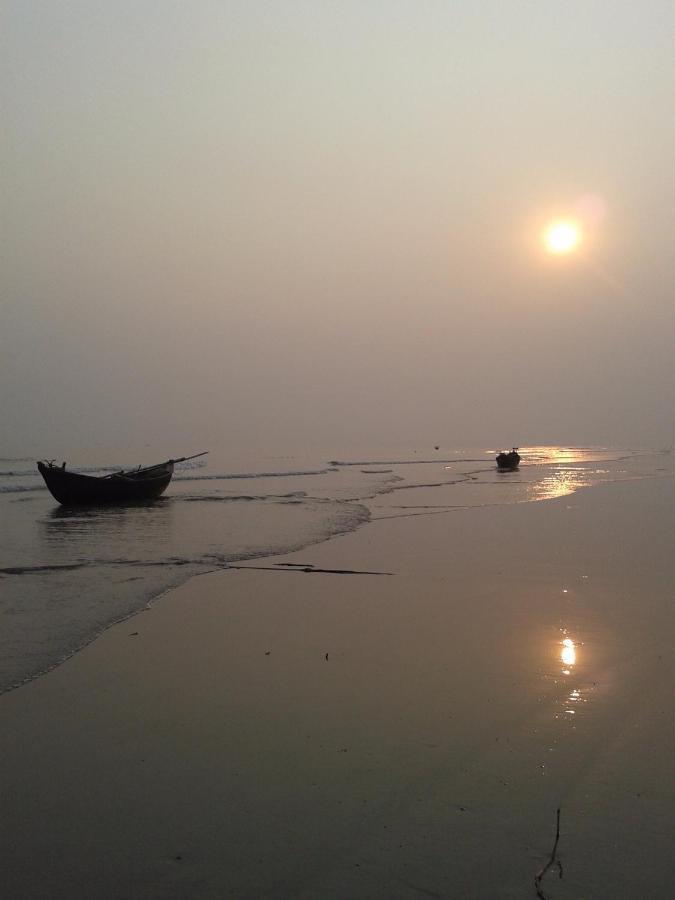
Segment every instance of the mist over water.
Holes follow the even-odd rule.
[[[3,618],[0,689],[4,690],[49,669],[110,625],[140,610],[155,597],[192,576],[240,561],[291,552],[380,518],[461,513],[461,508],[554,499],[602,482],[657,476],[673,471],[672,454],[580,448],[523,448],[521,469],[511,473],[496,472],[493,450],[421,449],[395,453],[379,450],[344,459],[292,454],[243,459],[217,451],[200,460],[180,464],[165,496],[147,505],[124,507],[63,508],[48,493],[30,458],[0,459],[0,506],[4,528],[0,545],[0,612]],[[110,451],[95,464],[86,451],[72,452],[68,458],[84,462],[79,471],[106,472],[140,459],[147,463],[162,459],[146,451],[134,458],[135,451]]]
[[[103,450],[117,440],[174,442],[179,434],[211,448],[236,438],[244,447],[333,445],[451,440],[468,447],[502,436],[523,442],[666,446],[674,441],[672,284],[675,130],[672,64],[673,3],[654,0],[644,16],[634,2],[549,4],[505,3],[501,0],[422,4],[399,0],[386,3],[134,2],[38,3],[4,0],[0,33],[0,98],[3,110],[3,220],[0,354],[3,454],[40,453],[97,440]],[[585,236],[575,254],[552,258],[539,239],[544,225],[562,216],[582,221]]]

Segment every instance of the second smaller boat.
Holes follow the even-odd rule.
[[[509,452],[503,451],[497,455],[496,460],[498,470],[503,471],[513,471],[517,469],[521,460],[520,456],[517,451],[519,449],[515,447]]]

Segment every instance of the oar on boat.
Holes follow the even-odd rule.
[[[171,459],[166,462],[178,463],[200,457],[209,453],[209,451],[202,451],[202,452],[189,456],[184,457],[177,459]]]

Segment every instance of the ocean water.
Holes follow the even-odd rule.
[[[455,449],[439,447],[392,451],[368,449],[362,453],[238,457],[223,450],[179,465],[165,496],[143,506],[67,509],[59,506],[47,491],[31,457],[0,459],[0,692],[13,688],[59,664],[112,624],[139,611],[164,592],[196,574],[261,557],[291,552],[359,527],[371,520],[397,516],[460,514],[463,508],[551,500],[603,482],[673,475],[675,458],[670,451],[548,447],[520,448],[523,461],[518,472],[498,473],[494,464],[495,448]],[[122,466],[155,463],[164,455],[143,450],[73,451],[67,457],[74,470],[100,474]]]

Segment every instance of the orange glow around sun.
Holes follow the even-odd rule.
[[[581,229],[574,221],[568,220],[559,220],[550,223],[545,229],[543,233],[543,242],[548,252],[557,255],[564,255],[573,252],[580,244],[582,237]]]

